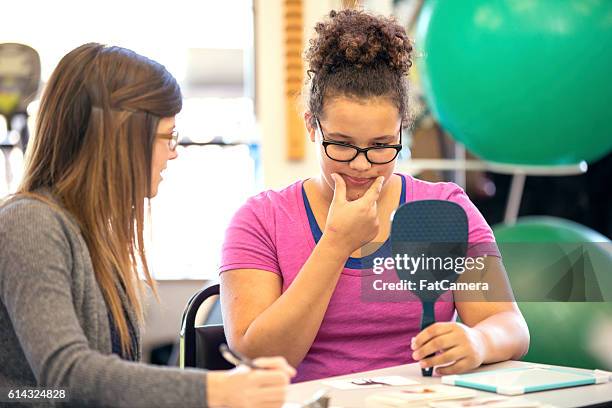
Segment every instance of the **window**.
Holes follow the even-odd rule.
[[[248,196],[255,193],[258,143],[254,113],[254,49],[252,0],[235,0],[223,2],[192,2],[180,0],[171,3],[158,1],[140,2],[109,0],[97,4],[97,8],[85,8],[82,2],[73,0],[35,3],[37,10],[33,12],[30,5],[16,2],[3,4],[3,26],[0,43],[15,42],[31,45],[41,56],[41,82],[45,83],[62,56],[79,45],[91,41],[126,47],[163,63],[180,83],[184,94],[184,108],[177,118],[177,127],[185,145],[178,148],[179,158],[169,163],[158,196],[151,201],[152,212],[151,239],[148,249],[152,271],[157,279],[205,279],[215,277],[225,228],[231,217]],[[6,125],[0,117],[0,143],[7,145],[0,156],[0,197],[15,189],[21,175],[22,153],[6,130]],[[37,101],[31,105],[30,130],[32,134]],[[9,186],[6,181],[9,172],[13,180]]]

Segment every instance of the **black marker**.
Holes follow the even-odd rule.
[[[220,352],[225,359],[232,364],[236,365],[234,366],[244,365],[253,369],[257,369],[262,368],[255,364],[252,360],[231,349],[225,344],[221,344],[219,347]]]

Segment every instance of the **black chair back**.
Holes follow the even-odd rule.
[[[226,340],[222,323],[217,322],[213,322],[214,318],[207,318],[203,325],[196,326],[196,316],[202,304],[208,299],[213,296],[218,296],[220,292],[219,284],[213,284],[195,293],[187,304],[183,314],[180,335],[180,368],[191,367],[203,368],[210,370],[221,370],[233,368],[233,365],[226,361],[221,355],[219,351],[220,344],[226,343]],[[218,310],[219,302],[218,298],[212,308],[214,312],[209,315],[215,315],[214,311]]]

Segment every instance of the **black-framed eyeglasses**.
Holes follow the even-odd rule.
[[[326,140],[325,136],[318,118],[315,118],[317,125],[322,137],[322,145],[327,156],[334,161],[343,162],[350,162],[356,158],[360,153],[364,154],[369,163],[374,164],[386,164],[392,162],[397,156],[402,149],[402,132],[401,125],[399,132],[400,140],[399,144],[374,146],[363,148],[350,144],[336,141]]]
[[[168,141],[168,146],[171,151],[175,151],[177,146],[178,146],[179,136],[179,132],[175,130],[174,130],[169,134],[158,133],[157,132],[156,137],[169,140]]]

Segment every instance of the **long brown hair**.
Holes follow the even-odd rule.
[[[144,287],[138,275],[138,268],[142,269],[146,281],[156,294],[155,284],[149,272],[143,237],[145,201],[150,195],[153,142],[160,118],[175,116],[182,108],[180,89],[174,77],[160,64],[127,49],[90,43],[79,47],[64,56],[50,78],[42,97],[37,119],[35,136],[28,149],[24,177],[17,193],[30,195],[42,188],[48,189],[53,195],[77,221],[87,244],[96,278],[117,327],[124,353],[134,353],[120,291],[124,289],[127,300],[135,311],[140,325],[143,320],[142,298]]]

